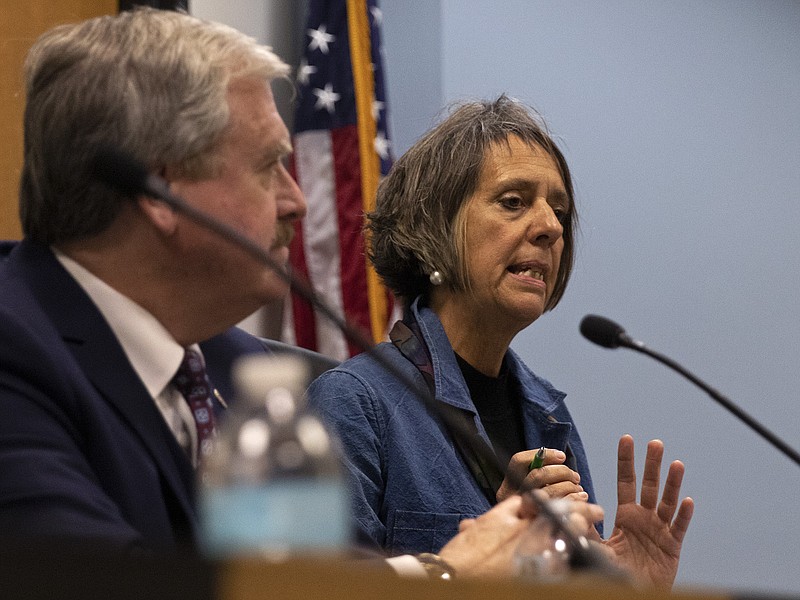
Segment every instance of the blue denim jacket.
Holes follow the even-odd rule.
[[[359,537],[371,541],[392,554],[436,552],[456,534],[460,520],[484,513],[491,505],[465,464],[446,429],[437,417],[431,415],[418,398],[384,370],[368,352],[357,356],[320,376],[308,389],[309,403],[337,433],[343,445],[346,466],[351,476],[354,514]],[[583,485],[593,503],[595,499],[584,448],[563,400],[565,395],[531,372],[513,351],[508,352],[510,374],[520,382],[526,445],[531,449],[543,446],[565,450],[568,443]],[[420,308],[417,301],[411,307],[431,356],[434,371],[435,399],[470,412],[481,436],[489,443],[447,337],[436,314],[428,308]],[[375,349],[421,385],[426,385],[419,371],[393,344],[383,343]]]

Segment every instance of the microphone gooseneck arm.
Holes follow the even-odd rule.
[[[189,204],[182,198],[171,192],[165,180],[148,172],[145,166],[129,155],[115,148],[99,148],[91,164],[91,174],[99,181],[131,198],[146,196],[161,200],[176,212],[182,214],[248,253],[276,273],[295,293],[308,302],[343,333],[348,340],[361,350],[367,352],[375,347],[374,342],[359,328],[337,313],[315,293],[311,285],[274,260],[264,248],[234,228]],[[620,580],[626,576],[581,534],[574,532],[568,521],[557,514],[547,502],[530,493],[530,497],[540,513],[572,549],[572,566],[577,569],[594,571]],[[372,352],[372,356],[379,365],[409,389],[435,414],[443,421],[454,435],[467,439],[470,434],[460,422],[438,407],[427,386],[420,386],[404,372],[377,352]],[[482,458],[505,473],[505,468],[494,453],[488,452]],[[522,481],[516,481],[517,488]]]
[[[599,345],[610,348],[625,347],[649,356],[680,374],[707,393],[710,397],[724,407],[798,465],[800,465],[800,454],[766,427],[725,396],[672,359],[649,348],[643,343],[628,336],[622,327],[607,319],[596,315],[588,315],[582,320],[580,328],[582,334],[591,341]]]

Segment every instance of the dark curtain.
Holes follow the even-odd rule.
[[[188,6],[189,0],[119,0],[119,11],[129,10],[135,6],[140,5],[149,6],[155,8],[167,10],[173,10],[182,9],[188,11]]]

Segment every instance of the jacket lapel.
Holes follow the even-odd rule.
[[[38,300],[80,365],[86,376],[104,400],[114,407],[121,418],[136,435],[159,469],[190,523],[196,525],[197,520],[194,505],[194,471],[188,458],[175,439],[145,387],[133,369],[118,341],[100,313],[83,290],[63,268],[49,249],[23,240],[19,249],[19,265]]]

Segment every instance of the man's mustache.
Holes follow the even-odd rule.
[[[284,246],[288,247],[293,239],[295,233],[294,224],[279,222],[277,225],[275,237],[272,246],[273,250]]]

